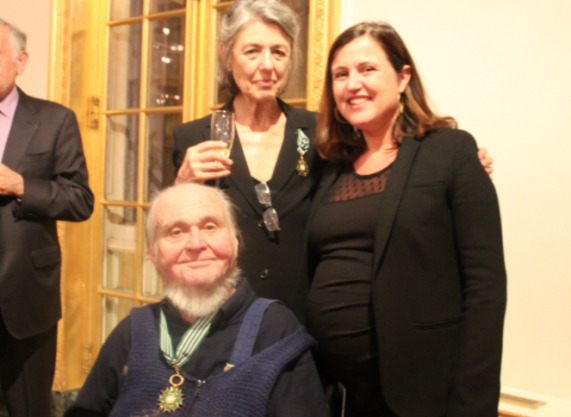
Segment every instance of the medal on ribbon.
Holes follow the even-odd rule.
[[[309,139],[299,127],[297,130],[297,151],[299,155],[299,159],[296,165],[296,170],[299,176],[303,177],[307,177],[309,173],[309,167],[307,163],[304,158],[304,154],[305,155],[309,149],[310,143]]]
[[[169,386],[159,393],[158,400],[158,405],[161,412],[166,413],[176,412],[183,404],[184,396],[181,387],[185,381],[180,372],[179,368],[187,362],[194,351],[198,347],[209,330],[214,313],[208,316],[198,318],[186,332],[182,337],[175,352],[172,342],[163,310],[161,308],[159,329],[160,337],[160,348],[167,363],[173,367],[175,372],[169,379]]]
[[[168,413],[173,412],[180,408],[183,404],[184,395],[179,387],[184,383],[184,378],[180,375],[178,367],[175,360],[173,364],[175,370],[175,374],[170,377],[169,380],[170,387],[168,387],[159,394],[158,401],[159,408],[162,412],[166,412]]]

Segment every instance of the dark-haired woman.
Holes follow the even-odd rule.
[[[345,30],[333,44],[328,61],[325,88],[316,136],[316,146],[321,156],[330,161],[323,174],[309,219],[308,236],[310,272],[313,277],[308,303],[308,327],[318,341],[320,367],[331,378],[342,383],[346,390],[346,416],[451,417],[497,417],[506,286],[499,208],[494,187],[476,155],[477,144],[470,134],[457,128],[453,118],[437,116],[428,105],[417,69],[403,41],[390,25],[383,23],[362,23]]]

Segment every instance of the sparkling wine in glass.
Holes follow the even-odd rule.
[[[226,148],[221,150],[225,156],[229,156],[234,138],[235,132],[234,114],[230,111],[226,110],[217,110],[212,115],[210,134],[210,139],[223,142],[227,145]]]

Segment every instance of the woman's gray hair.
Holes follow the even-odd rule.
[[[19,29],[15,26],[4,20],[0,18],[0,24],[8,28],[10,32],[10,42],[13,54],[13,59],[16,60],[19,53],[26,50],[27,37],[26,34]]]
[[[218,55],[218,81],[221,87],[225,89],[233,96],[240,92],[231,72],[226,68],[236,39],[241,30],[249,23],[256,20],[267,24],[274,24],[280,27],[290,39],[292,53],[286,77],[285,88],[290,74],[299,60],[300,53],[298,43],[300,27],[298,16],[296,12],[282,1],[276,0],[238,0],[226,11],[221,20],[219,27],[218,42],[224,46],[224,55]]]

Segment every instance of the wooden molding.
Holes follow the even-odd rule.
[[[308,48],[309,46],[308,59],[307,108],[314,111],[318,110],[323,89],[329,47],[339,30],[339,1],[316,0],[310,2],[309,31]]]
[[[529,417],[531,416],[522,415],[500,410],[498,413],[498,417]]]

